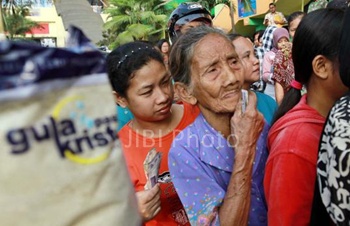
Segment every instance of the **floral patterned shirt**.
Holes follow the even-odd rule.
[[[170,151],[168,160],[170,172],[176,190],[184,206],[190,221],[191,225],[220,225],[218,213],[218,209],[222,204],[231,177],[235,155],[234,150],[223,136],[209,125],[201,113],[196,119],[194,123],[181,132],[174,140]],[[266,147],[267,135],[269,127],[266,123],[258,141],[253,169],[250,210],[249,217],[249,225],[267,225],[267,211],[263,188],[263,181],[265,165],[268,154]]]

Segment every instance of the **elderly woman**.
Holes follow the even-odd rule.
[[[264,122],[263,117],[256,109],[256,95],[249,91],[247,109],[242,111],[241,91],[244,80],[244,68],[230,40],[222,31],[208,27],[203,26],[193,29],[179,38],[171,51],[169,68],[174,78],[177,95],[184,101],[200,108],[201,114],[195,119],[194,123],[181,132],[174,140],[169,155],[169,167],[173,182],[186,211],[192,225],[266,225],[266,207],[262,187],[264,168],[267,157],[266,140],[268,127]]]

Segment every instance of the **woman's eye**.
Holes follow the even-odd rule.
[[[238,60],[237,59],[233,59],[232,61],[231,59],[231,64],[233,65],[237,64]]]
[[[143,95],[150,95],[152,92],[152,90],[147,90],[149,91],[146,91],[140,94]]]
[[[170,80],[171,79],[168,79],[162,82],[164,83],[161,84],[165,85],[169,84]]]

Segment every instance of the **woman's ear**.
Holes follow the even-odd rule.
[[[124,108],[127,107],[127,101],[125,97],[123,97],[118,93],[114,91],[112,92],[115,99],[116,103],[117,104],[122,107]]]
[[[333,68],[332,66],[333,64],[329,59],[322,55],[318,55],[313,59],[312,64],[313,70],[315,75],[319,78],[322,79],[326,79],[329,77],[330,73],[333,73]]]
[[[176,94],[180,99],[181,100],[186,102],[192,105],[196,105],[197,104],[197,100],[192,94],[192,90],[186,85],[180,82],[175,82],[174,85],[174,90]]]

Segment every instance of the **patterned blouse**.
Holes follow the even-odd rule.
[[[276,82],[278,82],[283,88],[285,94],[289,89],[291,83],[294,78],[294,65],[292,59],[292,55],[291,51],[292,47],[291,45],[287,45],[286,47],[281,50],[277,50],[276,53],[273,64],[273,69],[274,67],[272,79]]]
[[[338,225],[350,225],[350,95],[349,93],[336,102],[331,111],[326,122],[319,147],[319,153],[317,165],[317,173],[320,192],[323,204],[325,205],[327,211],[334,222]]]
[[[218,213],[218,209],[222,204],[231,177],[235,155],[234,150],[220,133],[210,126],[201,113],[192,125],[189,126],[184,130],[174,139],[169,155],[169,160],[168,162],[171,176],[177,192],[184,206],[190,221],[191,225],[220,225]],[[263,180],[265,165],[268,154],[266,147],[266,143],[269,126],[266,123],[258,141],[253,169],[251,196],[251,201],[249,217],[249,225],[267,225],[267,210],[263,188]]]

